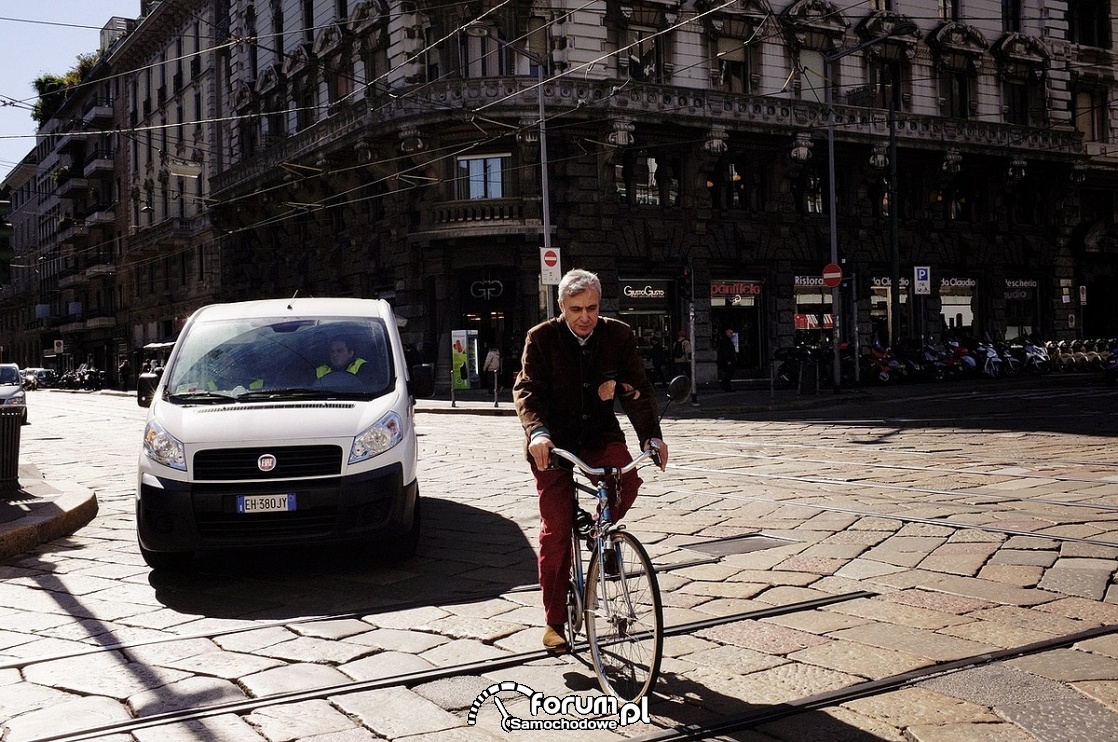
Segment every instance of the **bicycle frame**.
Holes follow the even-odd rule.
[[[611,484],[619,490],[621,477],[625,474],[638,468],[654,455],[652,450],[645,451],[624,467],[590,467],[573,454],[562,449],[554,448],[551,453],[573,464],[572,476],[582,475],[592,479],[590,485],[574,479],[572,508],[577,509],[579,491],[593,495],[598,501],[598,518],[591,533],[594,544],[594,551],[599,565],[604,565],[605,552],[609,545],[611,534],[626,527],[621,524],[613,524],[609,502]],[[571,542],[572,560],[572,578],[577,616],[568,616],[569,642],[573,649],[575,637],[581,628],[587,611],[597,609],[585,604],[587,570],[584,566],[582,555],[582,542],[577,530],[572,530]],[[629,599],[625,570],[621,569],[617,577],[620,581],[627,604]],[[597,577],[603,591],[607,576],[604,569],[599,569]],[[612,609],[607,603],[606,608],[608,621]],[[631,611],[632,605],[626,607]]]

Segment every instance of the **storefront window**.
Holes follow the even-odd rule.
[[[660,279],[621,279],[619,297],[619,318],[631,326],[636,337],[638,350],[645,361],[646,369],[652,378],[656,375],[652,366],[653,346],[657,341],[661,348],[668,348],[676,333],[672,331],[669,298],[671,281]]]
[[[1008,340],[1027,337],[1035,332],[1037,328],[1038,305],[1037,296],[1037,281],[1029,279],[1006,279],[1004,296],[1006,320],[1005,337]]]
[[[831,289],[824,286],[822,276],[795,276],[795,298],[796,308],[794,317],[795,327],[795,344],[817,345],[830,342],[833,334],[833,322]]]
[[[908,299],[910,291],[909,278],[902,276],[900,280],[900,317],[894,317],[890,291],[891,277],[873,277],[871,285],[871,295],[870,314],[872,338],[883,345],[890,346],[892,337],[906,337],[909,331],[909,316]]]
[[[973,336],[974,317],[973,312],[973,304],[976,282],[974,278],[943,278],[940,285],[941,315],[941,321],[946,335],[956,337]]]
[[[745,369],[762,368],[763,331],[762,313],[763,283],[756,280],[712,280],[710,291],[712,339],[712,347],[717,347],[717,341],[727,328],[735,332],[738,368]]]

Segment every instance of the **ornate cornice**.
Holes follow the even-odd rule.
[[[936,29],[928,38],[927,42],[937,54],[939,65],[954,69],[962,69],[967,66],[977,72],[982,66],[981,57],[988,50],[989,45],[980,30],[973,26],[957,22],[948,22]]]
[[[1040,79],[1047,71],[1050,56],[1042,41],[1037,38],[1014,32],[1007,34],[994,43],[991,52],[997,60],[999,72],[1003,77],[1019,79],[1030,76]]]
[[[837,5],[827,0],[799,0],[784,11],[780,17],[787,30],[792,41],[799,46],[818,49],[822,51],[844,36],[850,25]]]
[[[273,63],[265,67],[256,81],[255,90],[256,94],[260,96],[265,96],[271,94],[281,87],[283,80],[283,75],[281,70],[278,65]]]

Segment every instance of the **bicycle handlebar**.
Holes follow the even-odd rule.
[[[603,476],[607,473],[607,469],[603,467],[592,467],[571,452],[557,447],[550,449],[549,453],[554,456],[558,456],[567,461],[587,476]],[[637,468],[650,458],[654,461],[658,461],[658,446],[653,443],[648,449],[644,451],[627,464],[617,470],[619,474],[625,474]]]

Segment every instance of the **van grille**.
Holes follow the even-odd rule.
[[[216,449],[198,451],[194,456],[195,481],[240,480],[271,480],[340,475],[342,466],[342,447],[331,445],[314,446],[261,447],[253,448]],[[261,471],[257,461],[264,455],[275,456],[276,466],[270,471]]]
[[[263,542],[286,538],[325,536],[333,531],[338,520],[338,508],[328,505],[289,513],[266,513],[247,516],[231,513],[196,513],[196,520],[199,533],[203,538],[227,541],[249,542],[256,540]]]

